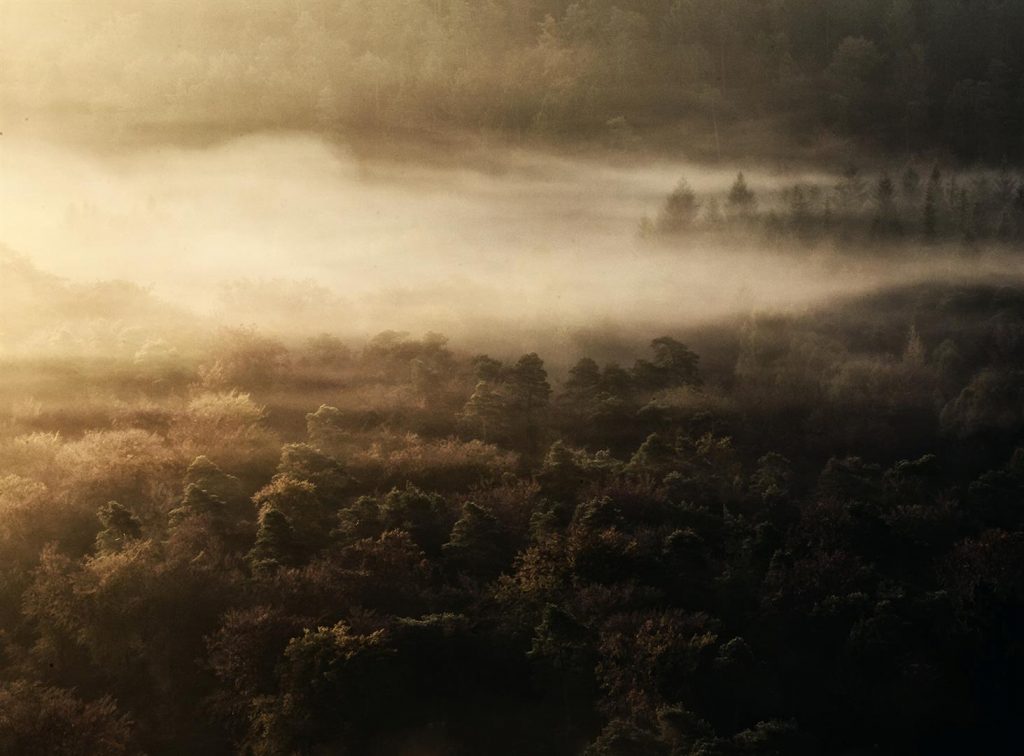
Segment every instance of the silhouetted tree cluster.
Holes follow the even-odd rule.
[[[908,165],[897,179],[889,172],[870,177],[851,166],[845,169],[833,186],[799,183],[781,190],[755,192],[741,172],[723,200],[728,213],[722,214],[719,196],[699,197],[684,179],[666,198],[655,220],[642,218],[639,231],[643,238],[668,237],[697,232],[722,236],[752,235],[768,241],[797,240],[808,242],[825,240],[842,243],[847,249],[863,250],[874,245],[899,242],[934,243],[948,241],[970,245],[981,241],[1015,247],[1024,246],[1024,179],[1004,168],[997,173],[955,174],[945,175],[938,166],[933,167],[925,181],[914,165]]]

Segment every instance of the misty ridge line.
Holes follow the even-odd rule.
[[[748,0],[651,0],[624,8],[595,1],[505,0],[482,5],[430,0],[356,0],[181,2],[150,0],[143,11],[123,0],[30,2],[5,0],[0,90],[10,121],[48,122],[66,136],[89,134],[94,141],[112,143],[135,136],[169,142],[271,129],[299,129],[329,135],[385,134],[427,137],[460,131],[564,147],[582,142],[628,152],[686,150],[691,157],[715,158],[775,154],[834,157],[856,146],[875,154],[922,152],[992,165],[1024,155],[1024,107],[1021,102],[1024,12],[1017,3],[871,1],[863,3]]]

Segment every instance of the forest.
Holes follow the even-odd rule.
[[[884,155],[934,151],[991,164],[1024,159],[1024,7],[1016,0],[493,0],[309,0],[300,3],[281,0],[148,0],[144,9],[124,0],[32,2],[5,0],[14,6],[0,57],[6,71],[0,88],[8,111],[55,118],[62,129],[87,124],[104,139],[147,138],[208,139],[257,129],[304,129],[346,135],[391,133],[440,136],[452,130],[491,131],[505,138],[554,140],[570,150],[587,143],[628,150],[676,148],[695,158],[833,156],[855,144]]]
[[[664,199],[654,219],[645,215],[640,221],[638,232],[644,239],[683,237],[697,233],[718,243],[753,238],[761,247],[783,244],[799,248],[827,243],[832,251],[847,254],[882,254],[893,256],[902,251],[914,253],[937,245],[954,246],[959,254],[971,255],[983,247],[1019,250],[1024,244],[1024,182],[1005,167],[997,173],[976,172],[966,175],[955,172],[945,178],[940,165],[934,165],[925,181],[912,161],[895,177],[889,173],[863,174],[855,164],[846,167],[831,185],[820,182],[800,182],[773,189],[760,196],[740,171],[728,191],[699,196],[684,177]]]
[[[0,0],[0,756],[883,756],[1024,754],[1024,1],[1000,0]]]
[[[916,284],[828,303],[798,314],[738,317],[635,343],[632,361],[600,363],[583,353],[556,379],[537,352],[499,358],[464,352],[441,335],[386,332],[354,345],[327,333],[288,343],[251,328],[220,329],[210,343],[187,352],[151,343],[129,356],[44,354],[5,359],[0,439],[0,751],[13,754],[570,753],[588,754],[1011,753],[1018,749],[1024,661],[1019,641],[1024,609],[1024,289],[994,282]],[[53,285],[22,261],[4,272]],[[88,298],[71,288],[69,307],[89,307]]]

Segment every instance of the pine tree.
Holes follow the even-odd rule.
[[[581,359],[570,369],[568,377],[564,385],[564,399],[574,403],[586,403],[597,398],[600,391],[601,372],[597,363],[592,359],[586,357]]]
[[[511,560],[512,554],[507,534],[501,523],[488,508],[469,501],[464,506],[460,518],[453,527],[449,541],[443,546],[443,552],[448,562],[457,569],[488,578],[496,576]]]
[[[462,420],[475,429],[481,440],[488,443],[502,437],[506,430],[506,411],[507,403],[506,398],[500,390],[491,381],[480,380],[463,409],[461,415]]]
[[[551,391],[543,361],[536,353],[530,353],[522,356],[513,367],[510,378],[510,385],[514,402],[519,410],[529,416],[547,407]]]
[[[295,535],[295,539],[306,552],[312,553],[326,544],[333,522],[336,502],[326,501],[318,495],[317,487],[312,483],[305,480],[300,480],[288,474],[277,473],[272,481],[254,494],[253,501],[261,517],[265,511],[276,510],[285,515]]]
[[[811,204],[807,189],[802,184],[797,184],[789,190],[789,202],[790,222],[794,230],[800,234],[805,234],[811,227]]]
[[[583,357],[569,371],[569,376],[565,385],[567,390],[574,391],[587,391],[598,386],[600,382],[600,369],[597,363],[592,359],[588,357]]]
[[[901,178],[901,192],[908,201],[915,201],[920,193],[921,178],[915,169],[913,165],[908,165],[904,171]]]
[[[739,172],[737,177],[730,190],[728,197],[728,206],[730,210],[738,215],[743,217],[751,215],[756,209],[757,202],[755,194],[748,186],[743,173]]]
[[[265,574],[283,566],[292,566],[297,563],[299,554],[294,531],[287,517],[277,508],[266,508],[261,512],[255,544],[249,554],[249,561],[253,572]]]
[[[685,179],[681,179],[677,186],[666,199],[657,222],[658,230],[664,233],[680,233],[693,227],[697,219],[701,204],[688,183]]]
[[[521,445],[521,449],[532,454],[541,451],[541,438],[543,434],[543,418],[548,408],[551,391],[543,361],[535,352],[522,356],[511,370],[508,383],[511,402],[509,408],[513,413],[514,436]]]
[[[97,516],[104,528],[96,535],[96,550],[101,553],[112,553],[120,550],[127,542],[141,537],[141,526],[139,520],[129,508],[115,501],[111,501],[99,508]]]
[[[875,234],[883,236],[893,236],[900,233],[901,227],[895,196],[895,186],[888,174],[884,174],[879,178],[875,191],[875,198],[876,212],[873,227]]]
[[[846,216],[859,213],[863,208],[867,195],[867,190],[863,179],[860,174],[859,169],[854,166],[849,166],[844,172],[843,177],[835,188],[835,194],[840,211]],[[844,216],[844,220],[849,219]]]

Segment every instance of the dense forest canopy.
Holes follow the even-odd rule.
[[[0,448],[0,750],[14,754],[248,753],[685,755],[1017,752],[1024,662],[1019,649],[1024,557],[1024,413],[1021,402],[1024,299],[1019,286],[929,285],[886,290],[793,316],[759,316],[654,338],[617,362],[581,355],[559,380],[536,352],[504,358],[462,352],[441,335],[382,332],[359,347],[325,333],[291,345],[251,329],[228,330],[190,354],[154,348],[141,355],[5,360]]]
[[[452,130],[493,130],[511,136],[680,149],[700,156],[763,155],[765,145],[813,154],[839,140],[900,153],[928,151],[997,164],[1024,156],[1024,6],[1014,0],[565,0],[313,0],[304,3],[281,0],[153,0],[140,4],[122,0],[33,2],[9,0],[5,3],[2,94],[6,106],[25,115],[48,112],[70,122],[82,121],[107,134],[148,129],[182,138],[239,133],[262,127],[288,127],[346,134],[360,131],[429,134]]]

